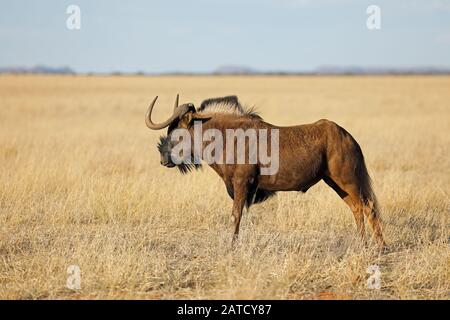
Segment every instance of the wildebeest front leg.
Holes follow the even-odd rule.
[[[234,224],[234,226],[233,243],[238,238],[240,223],[245,202],[246,198],[245,194],[239,195],[237,195],[235,190],[234,199],[234,200],[231,219]]]
[[[239,228],[243,210],[247,197],[247,193],[248,189],[247,182],[240,179],[236,179],[233,183],[234,195],[234,199],[231,219],[234,224],[234,232],[232,242],[233,244],[237,240],[239,232]]]

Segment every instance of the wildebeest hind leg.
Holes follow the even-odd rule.
[[[364,206],[364,212],[371,227],[373,231],[375,237],[379,244],[382,249],[386,249],[386,244],[383,237],[381,223],[381,219],[374,203],[370,201]]]
[[[331,187],[351,209],[354,216],[358,232],[365,243],[365,230],[364,219],[363,208],[358,201],[359,197],[353,197],[351,193],[349,193],[339,186],[332,178],[325,176],[323,179],[325,183]],[[350,192],[352,192],[351,188],[348,188]]]

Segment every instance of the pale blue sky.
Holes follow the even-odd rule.
[[[216,1],[210,0],[170,1],[52,0],[0,0],[0,67],[13,66],[32,66],[38,64],[57,66],[67,65],[79,72],[141,71],[150,72],[182,71],[189,72],[204,72],[211,71],[222,65],[245,65],[259,70],[308,71],[322,65],[394,66],[398,67],[421,66],[450,66],[450,0],[232,0]],[[381,6],[382,23],[380,31],[369,31],[366,27],[366,9],[371,3]],[[66,27],[66,7],[71,4],[77,4],[81,9],[81,31],[69,31]]]

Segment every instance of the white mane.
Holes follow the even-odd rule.
[[[203,101],[200,107],[197,111],[198,114],[212,114],[210,113],[219,114],[231,114],[241,116],[248,116],[254,118],[261,119],[257,113],[252,108],[248,109],[243,108],[239,102],[236,96],[227,96],[229,97],[218,98],[214,98]]]
[[[199,110],[197,113],[202,114],[211,113],[230,114],[243,115],[246,113],[245,112],[241,106],[225,102],[216,102],[218,103],[213,103],[209,104],[204,108]]]

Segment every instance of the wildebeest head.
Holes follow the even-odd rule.
[[[177,165],[172,161],[172,149],[176,144],[177,142],[172,141],[171,136],[172,132],[176,129],[188,129],[195,119],[196,110],[193,104],[189,103],[178,105],[179,99],[179,95],[177,95],[174,106],[172,116],[164,122],[157,124],[152,121],[151,116],[153,108],[158,97],[155,98],[150,105],[145,118],[146,124],[150,129],[159,130],[168,127],[166,136],[161,136],[157,146],[157,148],[160,154],[160,161],[161,165],[171,168],[177,166],[182,173],[186,173],[193,169],[197,169],[201,166],[200,163],[194,163],[193,155],[183,155],[183,162]]]
[[[171,158],[171,152],[174,145],[172,141],[170,139],[168,135],[164,136],[160,136],[160,140],[157,145],[157,148],[160,154],[160,161],[161,165],[165,166],[170,168],[175,167],[175,162],[174,164]]]
[[[160,154],[160,163],[165,166],[171,168],[177,166],[182,173],[186,173],[190,171],[201,167],[200,161],[194,161],[194,154],[184,155],[182,164],[175,164],[172,160],[172,150],[178,142],[172,141],[171,136],[175,129],[190,129],[195,121],[207,122],[210,118],[210,113],[231,113],[240,116],[248,116],[254,119],[261,119],[257,113],[251,108],[247,110],[242,107],[239,102],[237,96],[234,95],[216,98],[205,99],[197,110],[192,103],[178,105],[179,99],[179,95],[177,95],[172,116],[168,119],[160,124],[156,124],[152,121],[151,116],[153,108],[158,97],[153,100],[148,109],[145,120],[147,125],[150,129],[157,130],[168,127],[166,136],[161,136],[157,147]]]

